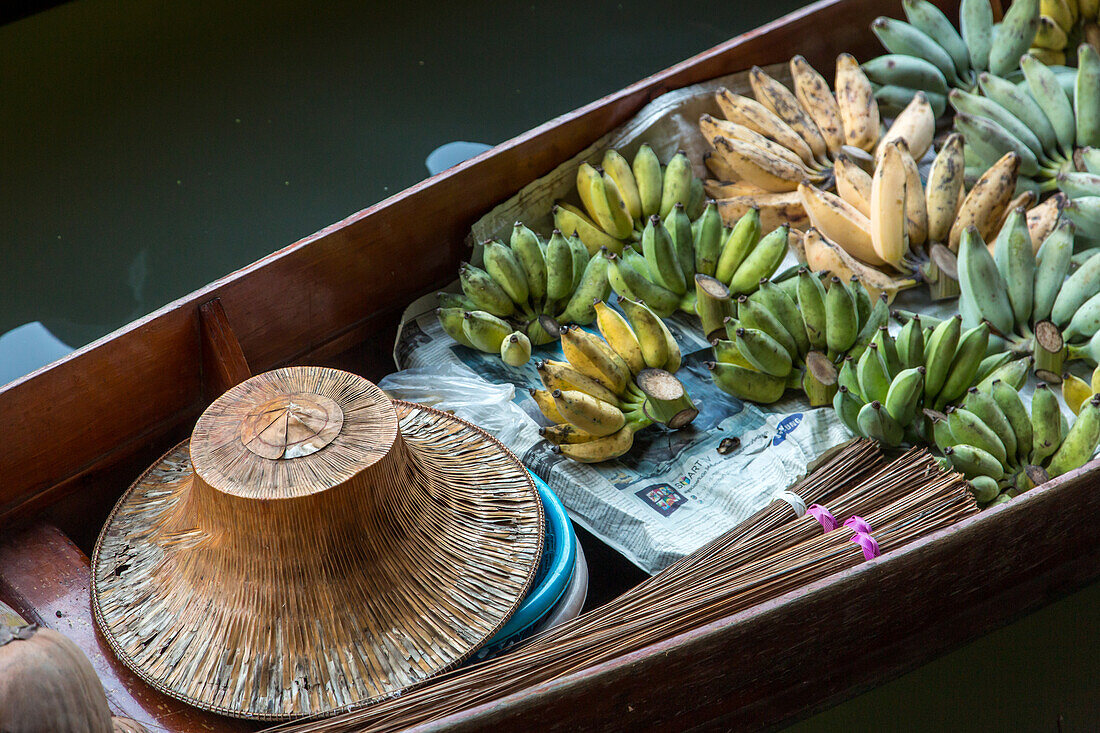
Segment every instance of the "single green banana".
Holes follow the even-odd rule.
[[[982,360],[976,373],[974,379],[980,383],[993,373],[996,370],[1013,360],[1014,356],[1011,352],[1005,351],[999,351],[986,357]]]
[[[955,355],[961,333],[962,317],[957,315],[942,322],[934,328],[927,340],[925,351],[925,365],[927,370],[924,381],[925,391],[925,403],[930,406],[942,389]]]
[[[923,380],[926,369],[922,366],[901,370],[890,384],[884,404],[886,410],[890,417],[900,425],[907,426],[913,421],[923,397]]]
[[[489,353],[500,353],[503,341],[514,331],[508,323],[492,314],[484,311],[468,311],[463,314],[463,332],[469,342],[474,348]]]
[[[655,312],[659,317],[668,317],[678,309],[680,299],[677,294],[655,283],[651,282],[644,277],[628,262],[623,258],[612,258],[609,273],[614,272],[615,276],[609,275],[609,279],[614,287],[616,281],[621,281],[629,293],[633,294],[637,300],[641,300]],[[620,292],[620,296],[625,294]]]
[[[990,395],[1002,412],[1012,428],[1016,443],[1016,460],[1019,465],[1026,463],[1032,450],[1033,440],[1033,434],[1031,420],[1020,396],[1018,390],[1000,380],[996,380],[991,384]]]
[[[939,8],[926,0],[903,0],[903,7],[907,20],[918,29],[934,40],[947,51],[954,63],[957,76],[964,80],[969,78],[970,60],[968,49],[963,39],[947,17]]]
[[[777,341],[763,331],[755,329],[740,327],[735,332],[736,344],[741,355],[751,363],[757,370],[776,377],[785,377],[791,373],[792,367],[792,359],[790,353]]]
[[[1069,360],[1078,359],[1082,359],[1088,362],[1090,365],[1095,366],[1100,362],[1100,330],[1089,341],[1084,344],[1079,345],[1069,344],[1067,357]]]
[[[857,315],[857,327],[862,330],[866,325],[871,314],[873,307],[869,293],[856,275],[852,275],[849,281],[849,288],[855,302]]]
[[[663,368],[669,360],[669,343],[665,336],[664,328],[660,318],[654,310],[643,303],[628,299],[620,298],[619,303],[638,341],[646,367],[653,368]]]
[[[963,402],[963,407],[974,415],[996,434],[1005,450],[1007,465],[1015,464],[1018,447],[1015,432],[1005,414],[1000,408],[992,396],[981,391],[974,387],[969,390]]]
[[[1078,236],[1091,239],[1100,239],[1100,196],[1091,196],[1089,197],[1079,197],[1069,200],[1063,208],[1063,213],[1072,220],[1076,227]]]
[[[907,55],[922,58],[935,65],[951,85],[961,85],[962,81],[957,74],[954,62],[949,53],[935,40],[911,24],[902,21],[880,16],[871,23],[871,30],[890,53]]]
[[[663,180],[662,167],[656,155],[648,144],[642,144],[636,154],[632,163],[632,170],[638,187],[643,219],[647,220],[651,215],[660,214],[663,188]]]
[[[962,0],[959,12],[960,33],[967,47],[971,65],[975,70],[983,71],[989,68],[989,57],[993,39],[993,13],[992,8],[988,0]]]
[[[1000,491],[1000,487],[997,481],[989,476],[981,475],[977,475],[969,479],[970,487],[976,501],[981,504],[985,504],[995,499]]]
[[[789,224],[783,224],[762,238],[738,267],[728,285],[733,293],[753,293],[762,278],[770,278],[777,270],[788,250]]]
[[[683,205],[676,205],[665,222],[665,226],[672,241],[673,247],[677,254],[679,268],[688,286],[692,285],[692,279],[695,273],[695,259],[692,223],[686,212]]]
[[[696,228],[694,246],[694,272],[714,277],[721,253],[724,238],[724,230],[721,218],[716,203],[711,201],[707,205],[701,218],[695,221]]]
[[[849,289],[837,276],[832,276],[825,300],[827,328],[826,335],[827,346],[831,354],[841,354],[848,350],[855,342],[858,335],[858,322],[855,301]]]
[[[791,335],[784,324],[780,322],[777,316],[760,304],[743,295],[738,297],[738,308],[737,317],[741,327],[755,329],[763,331],[780,343],[789,354],[796,355],[798,351],[797,343]]]
[[[711,371],[712,378],[719,388],[739,399],[760,404],[770,404],[779,400],[785,391],[787,382],[785,378],[774,377],[755,370],[728,363],[714,362],[706,362],[705,366]]]
[[[1100,293],[1096,293],[1079,308],[1063,331],[1063,336],[1066,341],[1086,341],[1092,338],[1100,329]]]
[[[606,175],[613,179],[617,189],[626,206],[628,214],[634,222],[642,221],[641,201],[637,183],[629,163],[617,150],[610,149],[605,152],[601,163]]]
[[[530,296],[537,308],[546,295],[547,277],[547,269],[545,257],[539,244],[537,235],[521,222],[516,221],[510,240],[510,245],[513,253],[524,271],[528,286]]]
[[[1062,443],[1051,459],[1047,469],[1049,476],[1053,478],[1083,465],[1091,459],[1100,441],[1100,395],[1095,395],[1081,406],[1080,411]]]
[[[1076,134],[1076,125],[1072,106],[1057,77],[1049,68],[1033,56],[1028,55],[1021,57],[1019,62],[1031,94],[1048,119],[1055,132],[1059,147],[1066,157],[1072,155]]]
[[[1100,175],[1086,172],[1062,171],[1057,174],[1056,179],[1059,188],[1071,198],[1100,196]]]
[[[964,395],[969,387],[974,383],[974,377],[986,353],[989,339],[989,328],[984,322],[962,334],[945,381],[937,397],[937,404],[946,405],[953,403]]]
[[[876,400],[862,406],[857,417],[857,423],[862,435],[877,440],[886,445],[891,447],[899,445],[904,437],[904,430],[886,411],[881,402]]]
[[[643,253],[657,284],[679,295],[683,295],[688,290],[684,274],[680,267],[677,251],[670,235],[659,216],[652,216],[648,221],[642,235]]]
[[[1032,357],[1025,357],[1014,360],[996,369],[978,384],[979,389],[986,389],[995,381],[1000,380],[1014,389],[1020,390],[1027,381],[1031,369]]]
[[[863,398],[857,375],[856,368],[858,363],[854,358],[849,355],[844,358],[838,371],[838,385],[846,388],[852,395],[856,399],[862,404]]]
[[[852,395],[846,386],[840,385],[833,399],[834,410],[842,422],[853,434],[863,435],[858,423],[858,415],[862,406],[861,402]]]
[[[903,369],[897,349],[895,340],[890,336],[888,326],[884,324],[880,326],[872,341],[878,351],[880,356],[887,371],[888,376],[892,381]]]
[[[958,269],[960,292],[960,300],[973,307],[1001,333],[1007,335],[1013,332],[1015,320],[1005,281],[998,270],[992,256],[973,225],[964,230],[960,240],[958,256]],[[960,302],[960,311],[963,306]]]
[[[1042,244],[1037,255],[1037,264],[1034,277],[1032,323],[1037,323],[1050,317],[1055,303],[1069,270],[1073,253],[1075,227],[1069,219],[1062,218]]]
[[[810,346],[803,320],[797,304],[782,288],[769,280],[761,280],[758,290],[750,297],[772,313],[792,338],[797,346],[797,350],[791,354],[796,360],[801,358],[810,350]]]
[[[961,113],[955,115],[954,126],[966,139],[966,145],[974,150],[984,160],[996,160],[1010,151],[1019,155],[1019,172],[1021,176],[1033,176],[1039,173],[1040,169],[1039,161],[1035,153],[1022,141],[993,119]]]
[[[463,327],[465,309],[454,307],[448,307],[446,308],[437,308],[435,312],[442,327],[447,335],[459,343],[470,348],[476,348],[470,340],[465,334]]]
[[[989,55],[989,70],[999,76],[1004,76],[1017,69],[1020,63],[1021,55],[1027,52],[1032,43],[1039,25],[1039,0],[1015,0],[1008,8],[1001,23],[993,37]]]
[[[901,329],[895,341],[898,355],[901,365],[905,368],[911,368],[924,365],[924,337],[919,317],[906,323]]]
[[[1025,334],[1030,332],[1028,327],[1033,311],[1036,260],[1027,224],[1025,210],[1019,206],[1009,214],[994,243],[994,257],[995,263],[1007,286],[1009,300],[1014,317],[1016,333]]]
[[[760,240],[761,232],[761,227],[759,210],[754,207],[749,209],[735,224],[720,251],[713,276],[722,282],[728,285],[740,266],[757,245]]]
[[[571,290],[575,291],[583,278],[585,270],[591,257],[586,246],[576,233],[566,238],[570,246],[572,256],[573,272],[573,279]]]
[[[588,326],[596,320],[595,303],[605,300],[609,296],[610,286],[607,275],[610,264],[606,248],[588,260],[582,277],[562,313],[555,317],[560,324],[573,323]]]
[[[798,272],[797,298],[809,345],[812,349],[824,351],[828,348],[826,335],[827,323],[825,302],[826,296],[826,291],[819,278],[805,268],[800,268]]]
[[[697,219],[703,213],[707,200],[706,190],[702,180],[693,176],[691,182],[691,188],[689,201],[685,206],[685,212],[691,220]]]
[[[1078,63],[1074,99],[1076,130],[1076,144],[1080,147],[1100,146],[1100,52],[1090,43],[1082,43],[1078,48],[1077,59]]]
[[[437,297],[438,307],[449,309],[455,308],[463,311],[468,310],[477,310],[476,304],[464,294],[445,292],[442,291],[437,293]]]
[[[854,345],[849,348],[848,353],[858,359],[880,330],[888,324],[889,314],[888,297],[884,292],[876,301],[870,312],[863,321]],[[866,290],[860,285],[853,285],[851,289],[856,292]],[[857,317],[859,307],[857,304]]]
[[[690,202],[692,183],[694,176],[691,163],[685,152],[681,150],[673,156],[664,172],[661,201],[659,214],[662,219],[666,219],[677,202],[686,205]]]
[[[485,311],[499,317],[506,317],[512,315],[515,311],[515,304],[502,287],[484,270],[468,263],[464,263],[460,268],[459,277],[464,294],[477,306],[477,310]]]
[[[884,402],[887,398],[891,382],[890,376],[875,343],[873,341],[859,359],[856,366],[856,373],[858,378],[860,395],[866,400]]]
[[[1001,126],[1006,132],[1025,145],[1038,160],[1045,160],[1046,156],[1042,142],[1024,123],[990,98],[953,89],[948,95],[948,102],[956,111],[974,117],[987,119]]]
[[[1057,451],[1062,442],[1062,416],[1056,394],[1044,383],[1040,383],[1035,390],[1031,403],[1032,447],[1030,463],[1040,465]]]
[[[871,82],[886,86],[890,85],[945,95],[949,92],[947,82],[941,71],[933,64],[919,57],[896,54],[884,54],[863,64],[862,68]]]
[[[1052,307],[1050,318],[1058,327],[1065,327],[1085,303],[1100,291],[1100,251],[1089,259],[1062,283],[1060,289]]]
[[[501,359],[510,366],[519,367],[527,363],[530,359],[532,346],[530,341],[524,332],[516,331],[503,340],[500,350]]]
[[[950,460],[951,464],[969,480],[979,476],[987,476],[996,481],[1002,480],[1005,474],[1002,466],[994,456],[979,448],[964,444],[959,444],[954,446],[943,449],[943,453]]]
[[[572,292],[572,287],[574,274],[573,255],[572,248],[568,240],[560,230],[555,229],[548,244],[545,257],[547,268],[547,301],[548,305],[552,304],[569,297]]]
[[[498,240],[490,240],[484,243],[483,255],[485,264],[485,269],[497,284],[502,288],[515,304],[522,307],[526,305],[529,295],[529,289],[525,271],[511,249]]]
[[[979,82],[982,92],[990,99],[1002,107],[1027,127],[1040,141],[1045,154],[1049,156],[1057,152],[1058,140],[1054,128],[1040,106],[1026,89],[1022,89],[1015,84],[1000,77],[985,72],[979,75]],[[982,4],[986,4],[984,0],[977,0]]]
[[[942,451],[959,443],[959,442],[951,432],[946,416],[941,413],[937,413],[928,411],[930,421],[932,424],[932,430],[933,440],[937,447]]]

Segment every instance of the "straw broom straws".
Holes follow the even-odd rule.
[[[332,720],[299,723],[287,729],[298,731],[394,730],[406,726],[426,722],[550,679],[554,679],[683,632],[781,594],[829,574],[860,563],[870,554],[866,539],[872,536],[880,551],[886,551],[973,514],[977,510],[959,475],[939,473],[925,455],[913,454],[893,468],[893,481],[908,485],[897,493],[901,498],[864,513],[865,523],[821,534],[821,527],[807,517],[803,524],[817,526],[815,538],[795,544],[786,541],[778,551],[758,550],[756,559],[741,563],[731,572],[711,572],[709,563],[699,565],[696,571],[671,579],[653,599],[637,604],[629,617],[597,610],[539,636],[526,647],[505,657],[443,677],[412,693]],[[913,460],[927,466],[913,479]],[[662,586],[663,573],[654,577],[648,587]],[[584,625],[606,617],[608,622],[598,627]],[[754,547],[740,542],[735,548]]]

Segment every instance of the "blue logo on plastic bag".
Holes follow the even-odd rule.
[[[776,433],[772,442],[773,446],[777,445],[784,441],[787,435],[795,430],[801,422],[803,418],[802,413],[795,413],[785,418],[778,424]]]

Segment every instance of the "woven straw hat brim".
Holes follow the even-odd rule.
[[[316,567],[284,567],[262,555],[247,567],[218,567],[221,537],[157,531],[176,512],[194,477],[187,440],[174,448],[143,474],[118,501],[99,537],[92,558],[92,600],[96,620],[116,655],[155,689],[200,708],[227,715],[259,720],[277,720],[324,714],[390,697],[462,663],[508,621],[531,587],[543,549],[544,517],[534,484],[517,458],[487,433],[452,415],[411,403],[393,401],[407,453],[409,490],[369,522],[370,531],[357,542],[307,547],[319,560]],[[301,541],[308,546],[320,536],[304,523]],[[199,578],[193,585],[179,582],[180,577]]]

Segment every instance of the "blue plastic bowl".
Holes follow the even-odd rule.
[[[523,639],[533,626],[550,612],[563,595],[573,573],[576,556],[576,537],[563,505],[542,479],[531,473],[543,506],[546,520],[544,548],[531,590],[508,622],[473,656],[473,660],[478,661],[494,655]]]

